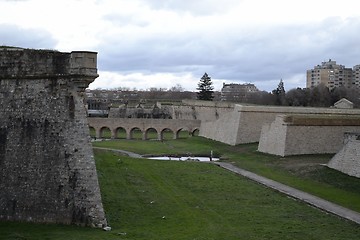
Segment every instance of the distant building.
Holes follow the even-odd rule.
[[[360,89],[360,65],[355,65],[353,68],[353,83],[352,81],[353,86],[355,86],[359,91]]]
[[[255,85],[250,83],[244,84],[236,84],[232,83],[228,84],[223,83],[223,86],[221,90],[221,101],[241,102],[246,102],[248,99],[250,94],[259,91]]]
[[[337,108],[348,109],[352,109],[354,106],[354,104],[350,101],[345,98],[343,98],[338,101],[334,103],[334,107]]]
[[[322,84],[329,88],[330,90],[334,88],[344,86],[342,87],[351,88],[356,87],[356,76],[357,78],[357,86],[359,86],[360,65],[356,65],[353,72],[353,68],[347,68],[343,65],[340,65],[330,59],[328,60],[330,61],[324,62],[320,65],[314,66],[314,68],[307,71],[307,77],[306,88],[312,88]]]

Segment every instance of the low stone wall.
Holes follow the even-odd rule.
[[[334,115],[330,116],[318,115],[279,115],[273,123],[269,124],[264,124],[262,130],[258,148],[258,151],[281,156],[308,154],[335,153],[340,150],[343,144],[343,135],[345,132],[360,131],[360,116],[354,116]]]
[[[271,124],[275,119],[277,115],[286,114],[305,114],[309,116],[314,114],[326,116],[331,115],[342,115],[351,116],[360,115],[360,109],[345,109],[323,108],[288,107],[262,106],[253,106],[235,105],[231,113],[222,114],[217,120],[202,123],[200,130],[200,136],[201,136],[232,145],[248,143],[259,142],[261,133],[262,126],[265,124]]]
[[[330,161],[327,166],[334,169],[342,172],[346,174],[360,178],[360,132],[356,133],[345,133],[344,140],[344,144],[342,148]]]

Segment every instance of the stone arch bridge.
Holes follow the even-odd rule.
[[[166,119],[157,119],[135,118],[88,118],[89,127],[94,129],[96,134],[96,138],[101,138],[105,129],[109,129],[111,133],[111,138],[118,138],[119,130],[125,130],[126,134],[126,139],[132,139],[133,137],[134,130],[139,129],[142,133],[142,139],[144,140],[148,139],[148,134],[151,130],[156,131],[158,140],[162,140],[164,132],[169,131],[173,132],[173,139],[178,139],[180,131],[188,131],[190,135],[194,135],[194,133],[200,129],[201,120]]]

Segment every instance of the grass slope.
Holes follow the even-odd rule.
[[[95,155],[103,200],[107,218],[113,230],[109,232],[94,229],[71,226],[0,222],[0,239],[150,239],[320,239],[358,239],[360,235],[360,227],[353,223],[325,213],[266,188],[244,178],[207,163],[167,161],[158,161],[143,159],[134,159],[109,152],[96,150]],[[254,169],[264,175],[307,187],[311,185],[328,186],[327,193],[338,193],[334,190],[341,190],[348,194],[353,193],[358,201],[359,181],[334,172],[318,168],[317,162],[325,162],[330,156],[308,156],[289,158],[280,158],[257,153],[255,145],[245,145],[233,147],[196,137],[185,140],[167,141],[123,141],[95,143],[104,146],[109,145],[125,149],[126,145],[141,153],[187,153],[192,154],[207,153],[212,150],[235,164],[248,169]]]
[[[167,154],[190,155],[210,155],[210,151],[213,151],[215,156],[220,156],[226,161],[231,163],[237,166],[274,180],[310,193],[356,211],[360,212],[360,179],[346,175],[322,165],[328,163],[333,155],[313,155],[281,157],[265,154],[257,152],[257,144],[249,144],[232,146],[199,137],[193,137],[188,139],[170,140],[162,142],[158,141],[106,141],[94,143],[94,146],[98,146],[118,149],[122,149],[142,154],[157,154],[162,155]]]
[[[116,231],[126,232],[126,239],[340,239],[356,239],[360,233],[360,229],[357,225],[327,214],[274,192],[246,179],[210,164],[189,162],[163,161],[154,161],[143,159],[134,159],[109,153],[97,154],[97,164],[101,171],[99,175],[101,187],[104,191],[103,198],[109,222]]]

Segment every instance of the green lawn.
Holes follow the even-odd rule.
[[[153,239],[205,239],[358,239],[360,235],[360,227],[356,224],[326,213],[273,191],[242,177],[211,164],[194,162],[162,161],[130,158],[107,151],[95,150],[95,155],[104,206],[109,224],[113,228],[110,232],[94,229],[71,226],[0,222],[0,239]],[[317,191],[322,187],[332,196],[343,190],[343,199],[349,199],[347,194],[353,194],[359,204],[359,180],[318,166],[317,162],[326,162],[330,155],[283,158],[257,153],[255,144],[242,145],[234,147],[197,137],[185,139],[164,141],[145,141],[127,140],[98,142],[93,145],[120,148],[146,154],[157,152],[166,154],[173,153],[201,154],[208,153],[212,150],[234,164],[283,181],[308,187],[312,184]]]
[[[222,157],[224,161],[230,162],[237,166],[307,192],[354,210],[360,212],[360,179],[348,176],[337,171],[328,168],[322,165],[327,163],[331,159],[332,155],[314,155],[283,157],[274,156],[257,152],[257,144],[248,144],[232,146],[199,137],[193,137],[188,139],[170,140],[162,142],[154,141],[107,141],[94,143],[94,146],[122,149],[135,152],[141,154],[153,154],[164,155],[168,154],[189,155],[210,155],[210,151],[214,151],[214,156]]]
[[[97,161],[100,172],[101,189],[105,190],[103,198],[110,224],[115,228],[127,233],[127,238],[132,239],[357,239],[360,233],[360,228],[355,224],[338,218],[293,200],[255,183],[211,164],[188,162],[166,161],[157,161],[142,159],[133,159],[108,153],[100,154],[98,150]]]

